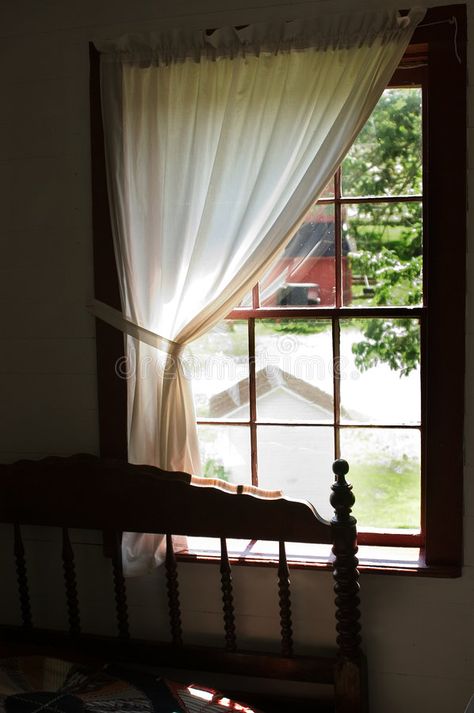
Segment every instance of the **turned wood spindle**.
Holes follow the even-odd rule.
[[[62,552],[63,568],[66,596],[68,612],[69,630],[72,636],[80,635],[81,629],[79,607],[75,566],[74,552],[70,540],[68,528],[62,528]]]
[[[20,525],[16,522],[14,525],[14,551],[17,579],[19,598],[22,620],[23,629],[31,629],[33,626],[30,601],[28,579],[24,547]]]
[[[331,504],[335,510],[335,514],[331,521],[334,561],[333,570],[337,625],[337,642],[339,649],[339,655],[350,660],[357,660],[361,654],[359,582],[357,551],[356,519],[350,514],[355,501],[351,485],[346,482],[345,477],[349,470],[348,464],[345,460],[339,459],[334,462],[333,467],[335,478],[330,499]]]
[[[166,538],[166,553],[165,566],[167,585],[169,611],[170,627],[173,645],[182,646],[183,642],[179,590],[179,583],[176,559],[173,546],[172,535],[167,533]]]
[[[232,652],[236,652],[236,634],[233,595],[231,567],[229,560],[226,539],[221,537],[221,556],[220,563],[221,585],[223,608],[224,627],[225,633],[226,650]]]
[[[291,603],[290,578],[286,555],[285,545],[284,541],[279,541],[278,587],[280,614],[281,640],[281,651],[283,656],[292,656],[293,652],[293,633],[292,626]]]
[[[126,586],[123,574],[122,548],[121,544],[122,536],[120,532],[115,532],[115,545],[113,550],[112,561],[116,609],[116,613],[118,633],[118,637],[123,640],[127,640],[130,638]]]

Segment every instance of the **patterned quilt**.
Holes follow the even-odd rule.
[[[111,667],[95,670],[53,658],[32,656],[0,660],[0,713],[225,713],[229,711],[244,713],[259,713],[256,709],[231,700],[217,691],[194,684],[185,685],[147,674],[131,673],[125,669]]]

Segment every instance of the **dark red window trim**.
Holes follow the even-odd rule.
[[[404,61],[412,65],[427,63],[424,168],[425,291],[428,313],[422,333],[422,403],[425,425],[422,447],[423,478],[422,523],[425,563],[435,573],[447,568],[460,568],[462,561],[462,504],[464,381],[466,208],[466,9],[463,4],[430,9],[414,35]],[[99,53],[90,45],[91,139],[95,293],[97,298],[120,308],[119,288],[114,256],[106,183],[99,82]],[[115,366],[123,353],[123,335],[97,319],[97,351],[100,451],[103,456],[126,458],[126,382],[117,375]],[[385,544],[401,544],[397,536],[385,535],[380,538]],[[399,69],[394,77],[395,81],[405,69]],[[363,536],[365,542],[372,540]]]
[[[428,565],[462,565],[462,514],[464,395],[466,209],[466,6],[451,6],[430,11],[419,31],[420,42],[428,42],[428,80],[426,148],[427,161],[424,212],[424,224],[428,226],[426,286],[428,316],[425,332],[422,336],[426,358],[422,376],[422,397],[426,414],[426,430],[424,442],[424,456],[426,460],[424,491],[425,560]]]

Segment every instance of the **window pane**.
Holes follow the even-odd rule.
[[[307,214],[303,223],[286,248],[260,282],[260,304],[265,307],[320,306],[333,306],[335,298],[334,208],[332,204],[324,205],[314,204]]]
[[[385,90],[375,109],[353,145],[342,165],[342,193],[347,196],[422,195],[422,95],[421,88],[394,88]]]
[[[341,414],[341,423],[348,423],[352,421],[371,423],[398,424],[419,424],[421,416],[420,377],[420,332],[419,321],[415,319],[366,319],[364,320],[341,320],[340,344],[341,366],[340,370]]]
[[[245,426],[206,426],[200,425],[198,429],[198,434],[202,467],[202,475],[211,478],[219,478],[234,484],[251,484],[250,443],[249,427]]]
[[[288,421],[333,421],[333,374],[331,321],[326,320],[304,319],[284,320],[259,320],[255,323],[257,408],[257,419],[261,421],[281,420]]]
[[[341,455],[349,462],[350,468],[348,479],[353,485],[356,502],[354,514],[358,521],[359,529],[367,528],[396,529],[420,529],[420,498],[421,488],[420,465],[420,434],[418,430],[404,429],[350,429],[341,429]]]
[[[239,307],[251,308],[252,306],[252,291],[248,291],[241,300],[238,306]]]
[[[332,466],[334,458],[334,440],[333,429],[329,427],[308,427],[260,426],[257,431],[258,447],[258,468],[259,486],[269,489],[282,489],[285,495],[311,501],[322,517],[329,519],[333,513],[329,504],[330,488],[333,481]]]
[[[246,321],[224,321],[190,345],[185,352],[184,361],[186,372],[192,380],[194,400],[197,417],[214,420],[219,419],[248,419],[249,411],[248,376],[248,327]]]
[[[347,205],[344,210],[343,231],[343,239],[348,246],[352,285],[352,291],[345,291],[344,298],[345,304],[356,306],[392,305],[398,306],[409,305],[418,305],[422,303],[422,219],[421,204],[417,202],[409,203],[368,204],[357,204]]]
[[[321,199],[330,198],[334,197],[335,192],[334,187],[334,177],[331,179],[323,190],[319,197]]]

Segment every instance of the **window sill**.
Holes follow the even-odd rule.
[[[427,565],[424,560],[422,548],[416,547],[404,547],[360,545],[358,553],[360,573],[452,578],[461,576],[461,567],[445,565]],[[278,543],[265,541],[249,541],[228,539],[227,543],[228,553],[232,566],[248,566],[273,567],[278,565]],[[331,545],[321,544],[286,543],[286,552],[288,564],[292,569],[304,569],[331,570]],[[181,562],[218,564],[220,560],[220,544],[217,539],[189,537],[187,549],[176,554],[177,558]]]

